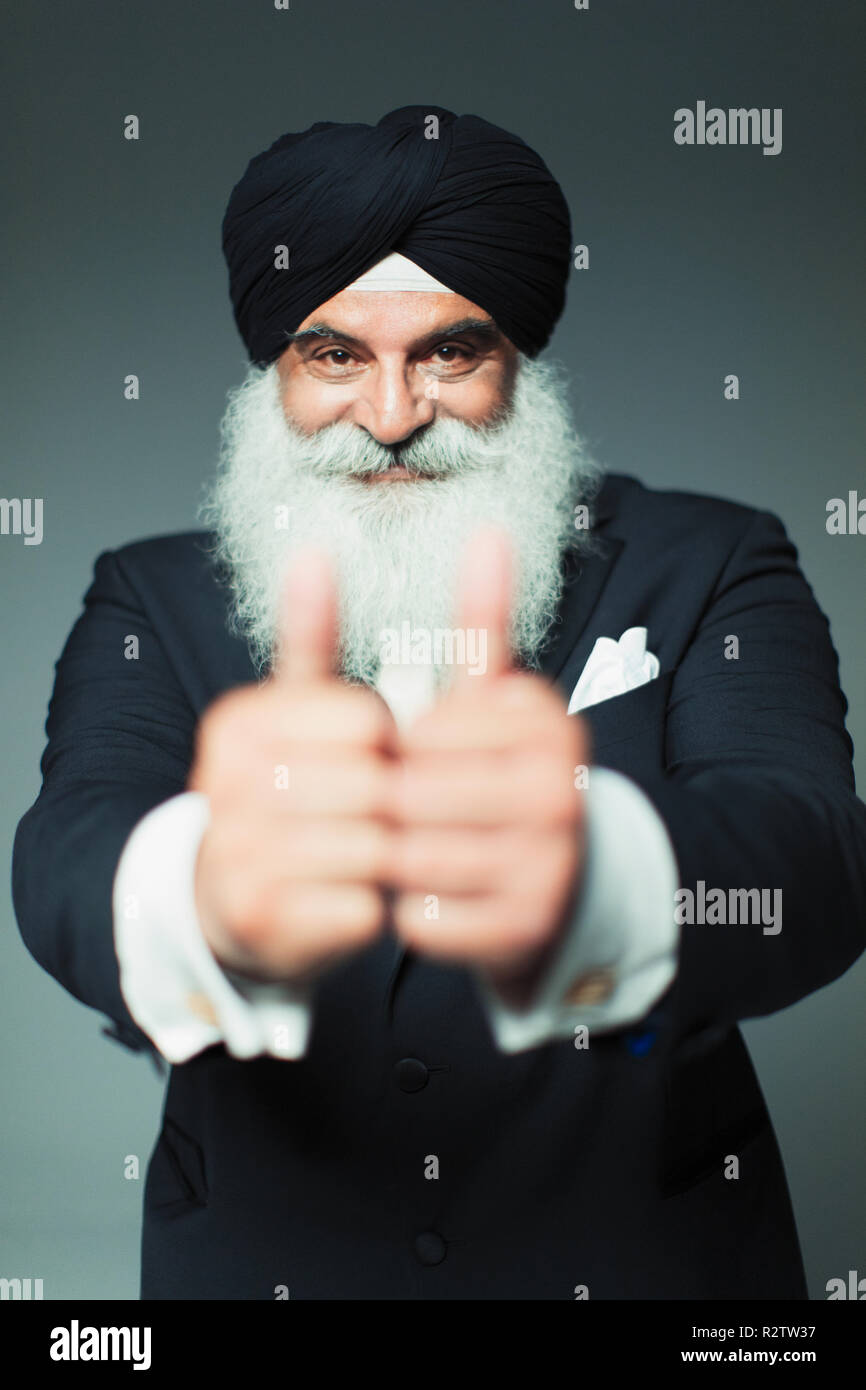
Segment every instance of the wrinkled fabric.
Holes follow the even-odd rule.
[[[305,131],[286,133],[251,161],[231,194],[223,222],[223,241],[235,320],[252,361],[265,366],[288,347],[287,337],[313,312],[391,251],[398,251],[444,284],[487,311],[517,348],[534,358],[546,345],[563,308],[572,250],[569,211],[560,187],[538,154],[518,137],[474,115],[457,116],[443,107],[414,105],[391,111],[376,124],[317,122]]]

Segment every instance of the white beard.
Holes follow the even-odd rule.
[[[232,592],[231,629],[245,637],[259,674],[273,662],[285,567],[301,544],[316,543],[332,553],[339,589],[340,673],[349,680],[375,683],[382,652],[384,629],[400,632],[405,623],[429,633],[452,628],[455,583],[470,535],[483,523],[494,522],[505,528],[513,547],[512,653],[518,663],[535,668],[562,594],[564,554],[590,544],[590,531],[575,527],[575,507],[593,497],[601,475],[575,432],[559,370],[520,354],[512,405],[505,415],[483,428],[441,415],[398,450],[400,462],[419,478],[378,483],[358,482],[358,477],[382,472],[395,462],[395,450],[380,445],[365,429],[340,421],[309,435],[288,422],[281,406],[276,365],[249,368],[245,381],[231,393],[221,426],[220,468],[201,509],[201,519],[216,532],[215,557],[226,570]],[[454,671],[439,663],[434,672],[435,685],[445,689]]]

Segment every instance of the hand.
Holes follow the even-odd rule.
[[[374,941],[387,919],[381,883],[393,848],[388,820],[397,729],[385,702],[371,689],[346,684],[333,675],[337,636],[336,591],[326,555],[307,549],[295,562],[287,578],[280,629],[280,662],[270,680],[233,691],[215,701],[201,718],[189,787],[210,797],[211,821],[200,846],[196,867],[195,898],[203,933],[217,959],[225,966],[257,979],[298,980],[311,978],[343,956]]]
[[[582,793],[574,789],[574,765],[588,762],[588,737],[585,722],[567,714],[565,701],[543,676],[512,670],[508,642],[510,594],[509,555],[505,536],[488,528],[476,535],[462,576],[457,628],[487,632],[487,668],[485,674],[460,673],[448,693],[400,739],[404,770],[394,814],[403,828],[390,874],[398,890],[393,909],[395,930],[409,947],[429,955],[482,968],[503,995],[516,1001],[524,997],[554,948],[579,884],[584,855],[585,823]]]

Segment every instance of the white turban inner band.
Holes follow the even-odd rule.
[[[399,253],[391,252],[345,288],[350,290],[371,291],[414,291],[455,293],[449,287],[438,281],[416,264]]]

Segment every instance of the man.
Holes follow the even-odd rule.
[[[563,195],[541,159],[519,139],[476,117],[407,106],[371,126],[322,123],[283,137],[250,164],[230,199],[223,230],[235,315],[253,364],[224,416],[221,467],[204,512],[211,531],[158,538],[100,555],[85,607],[58,664],[40,797],[19,825],[14,862],[15,911],[30,951],[75,995],[113,1019],[117,1038],[172,1062],[163,1121],[144,1191],[143,1298],[805,1298],[804,1275],[779,1151],[737,1021],[784,1007],[838,976],[864,949],[866,810],[856,797],[830,632],[776,517],[715,499],[651,492],[629,477],[600,478],[574,433],[557,370],[537,361],[563,307],[572,238]]]

